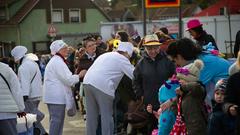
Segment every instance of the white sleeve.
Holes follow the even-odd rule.
[[[12,69],[10,67],[9,73],[11,77],[10,78],[10,83],[9,83],[13,97],[20,111],[20,112],[24,111],[25,105],[24,107],[23,95],[22,95],[19,81],[16,75]]]
[[[126,74],[131,80],[133,77],[133,75],[134,67],[127,58],[125,59],[121,59],[120,66],[120,67],[124,74]]]
[[[73,75],[72,73],[67,66],[63,61],[58,61],[59,63],[55,65],[55,67],[56,71],[55,71],[60,80],[66,85],[68,86],[72,86],[78,82],[79,82],[79,75]]]

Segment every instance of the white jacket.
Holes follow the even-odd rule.
[[[42,96],[42,79],[40,70],[38,64],[36,62],[25,57],[22,62],[18,70],[18,75],[20,82],[22,93],[23,96],[29,96],[29,98],[43,97]]]
[[[79,81],[79,75],[73,75],[72,73],[62,59],[62,58],[57,55],[54,55],[48,63],[46,67],[44,76],[44,80],[43,91],[44,89],[43,97],[43,101],[48,104],[66,104],[66,92],[64,92],[68,90],[71,91],[71,87]]]
[[[25,106],[24,105],[23,98],[21,93],[19,81],[16,75],[12,69],[7,65],[0,62],[0,73],[4,76],[10,87],[10,89],[9,89],[7,84],[1,76],[0,79],[0,120],[14,118],[16,118],[16,112],[20,112],[24,110]],[[11,92],[10,90],[11,88]]]
[[[117,52],[110,52],[101,55],[97,58],[93,64],[88,70],[84,78],[83,83],[84,84],[90,84],[95,87],[97,88],[106,94],[110,95],[110,96],[114,97],[116,88],[117,88],[119,83],[125,73],[131,80],[133,77],[133,73],[134,67],[126,57],[122,55]]]

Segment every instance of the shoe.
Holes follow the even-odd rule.
[[[86,114],[83,115],[84,121],[86,121]]]

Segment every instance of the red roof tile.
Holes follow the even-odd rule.
[[[215,16],[220,15],[220,8],[226,7],[227,8],[230,10],[230,14],[239,14],[240,12],[240,0],[221,0],[219,1],[215,4],[211,6],[206,9],[195,15],[195,17],[206,16]]]

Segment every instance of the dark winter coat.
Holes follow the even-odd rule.
[[[84,70],[88,70],[90,67],[100,54],[98,53],[96,53],[96,55],[94,59],[89,59],[87,55],[88,54],[84,54],[79,60],[79,62],[76,73],[78,73],[76,74],[80,73],[80,71]],[[84,81],[83,80],[83,78],[80,78],[80,82]]]
[[[208,129],[208,135],[234,135],[235,121],[236,118],[224,113],[222,109],[223,105],[224,104],[218,103],[217,104],[214,100],[213,103],[213,110],[209,118]]]
[[[215,39],[211,36],[213,35],[208,34],[204,31],[203,31],[198,38],[194,39],[197,41],[197,45],[201,46],[201,47],[208,44],[210,42],[212,42],[212,45],[215,46],[215,47],[218,51],[218,48],[216,44]]]
[[[158,91],[160,87],[163,83],[165,81],[175,73],[175,67],[174,63],[169,60],[166,56],[165,54],[161,53],[156,56],[155,60],[153,60],[145,53],[143,57],[136,66],[133,75],[134,73],[133,84],[133,88],[136,93],[138,99],[143,96],[144,98],[144,103],[145,105],[152,104],[154,110],[157,110],[159,107],[158,95]]]
[[[117,109],[119,109],[125,113],[127,111],[128,103],[132,100],[136,100],[136,96],[132,87],[132,81],[128,76],[124,75],[119,84],[116,90],[115,95],[115,100],[117,103]],[[133,52],[132,57],[130,59],[131,64],[133,64],[135,66],[137,62],[141,59],[141,56],[139,55],[135,52]]]
[[[190,82],[183,85],[181,85],[181,90],[183,91],[182,102],[181,106],[182,114],[184,118],[186,124],[188,135],[206,135],[207,133],[207,122],[206,115],[204,111],[204,101],[206,94],[205,88],[198,82]]]
[[[236,124],[235,128],[236,132],[237,135],[240,135],[240,110],[239,112],[240,104],[240,72],[238,72],[230,76],[228,80],[225,94],[225,98],[224,99],[225,103],[223,109],[224,112],[229,114],[230,116],[229,112],[229,108],[233,105],[237,105],[238,107],[238,114],[236,120]]]

